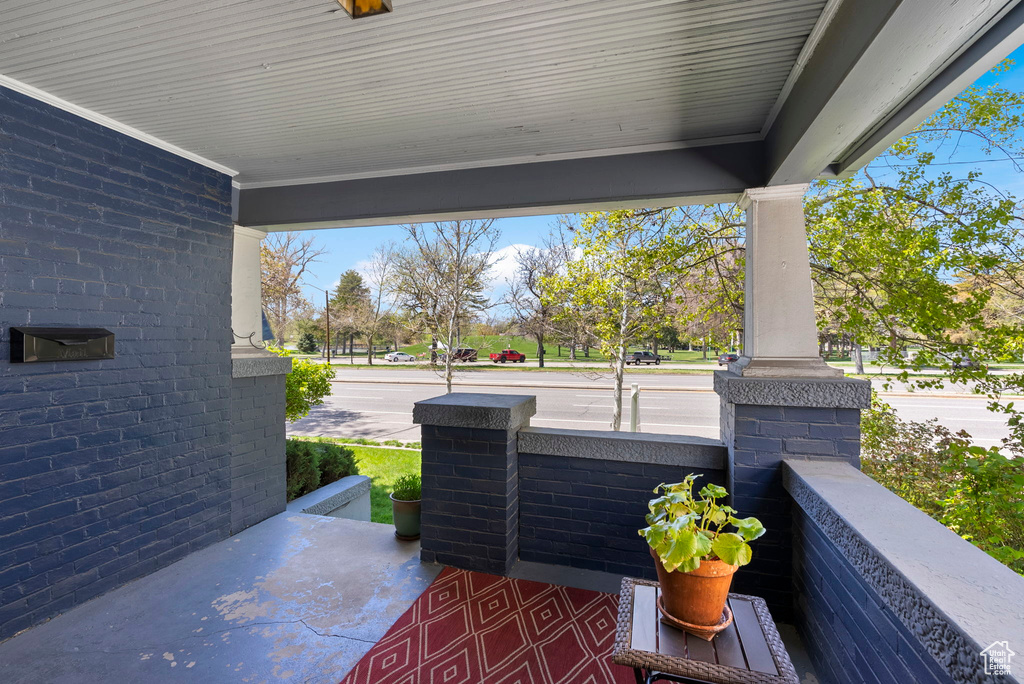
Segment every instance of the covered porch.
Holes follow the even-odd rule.
[[[859,474],[859,413],[870,401],[867,383],[842,377],[818,358],[802,199],[810,181],[852,174],[1024,42],[1024,4],[943,0],[751,0],[626,4],[611,0],[445,2],[395,0],[395,12],[352,21],[331,1],[181,2],[170,8],[142,1],[85,0],[71,20],[60,3],[6,2],[0,28],[0,356],[11,354],[11,326],[106,327],[116,334],[116,357],[95,361],[7,364],[0,382],[0,630],[2,665],[21,677],[140,676],[203,670],[207,681],[297,677],[301,661],[314,661],[333,679],[378,637],[444,565],[502,575],[539,564],[558,577],[645,575],[652,571],[636,533],[649,489],[693,471],[730,488],[734,507],[761,518],[771,530],[759,559],[737,588],[766,598],[777,620],[796,625],[822,682],[987,682],[979,652],[999,640],[1024,653],[1021,578]],[[734,201],[747,209],[744,355],[714,382],[723,410],[719,440],[531,429],[531,399],[457,394],[419,403],[414,414],[423,431],[424,533],[420,557],[378,527],[284,515],[284,380],[291,362],[260,352],[259,245],[268,232]],[[165,650],[145,639],[150,626],[183,642]],[[202,610],[169,612],[180,590]],[[251,647],[263,661],[218,662]],[[894,510],[911,531],[895,535],[885,514]],[[218,639],[205,638],[204,618],[219,622]]]

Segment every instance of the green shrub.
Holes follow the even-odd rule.
[[[320,445],[299,440],[289,439],[286,443],[286,485],[287,499],[290,501],[318,488],[320,484],[321,474],[318,465],[318,449]]]
[[[292,370],[286,377],[286,419],[290,422],[294,422],[308,415],[312,407],[323,404],[323,399],[331,393],[330,381],[335,377],[335,370],[326,364],[317,363],[307,360],[293,360]],[[287,350],[271,347],[267,349],[281,356],[288,356]]]
[[[394,499],[404,501],[416,501],[421,499],[421,477],[419,473],[410,473],[397,478],[394,483],[393,495]]]
[[[316,352],[318,348],[317,342],[313,334],[309,332],[304,332],[300,337],[296,345],[298,351],[307,354]]]
[[[286,485],[287,497],[289,501],[350,475],[359,474],[352,450],[328,442],[310,441],[299,439],[287,439],[286,444]]]
[[[954,474],[953,483],[944,501],[941,522],[1019,573],[1024,575],[1024,461],[1020,458],[1008,458],[995,447],[985,448],[975,446],[952,453],[946,468],[947,474]]]
[[[871,409],[862,413],[861,429],[862,471],[901,497],[937,519],[942,514],[942,502],[948,491],[950,483],[943,471],[953,444],[961,448],[969,446],[969,436],[953,433],[935,420],[923,422],[902,421],[888,405],[875,400]]]
[[[321,475],[320,482],[321,486],[331,483],[351,475],[358,474],[353,451],[337,445],[328,443],[317,444],[320,452],[318,464]]]
[[[984,448],[971,445],[971,435],[963,431],[954,433],[934,420],[919,422],[901,420],[890,407],[875,398],[871,409],[862,413],[862,470],[878,482],[928,514],[1017,572],[1024,575],[1024,460],[1011,444],[1007,446],[1015,458],[1005,456],[998,447]]]

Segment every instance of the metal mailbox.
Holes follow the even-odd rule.
[[[115,334],[103,328],[16,327],[11,327],[10,331],[11,353],[11,363],[21,363],[98,360],[115,358],[114,348]]]

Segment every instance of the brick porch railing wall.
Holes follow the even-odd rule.
[[[826,379],[745,378],[727,371],[715,373],[715,389],[721,400],[721,435],[729,451],[727,485],[740,516],[756,516],[768,530],[756,543],[753,562],[734,578],[733,591],[763,596],[776,620],[792,620],[792,514],[790,498],[783,486],[782,462],[786,459],[838,461],[859,467],[860,431],[860,410],[870,404],[870,385],[866,380]]]
[[[692,472],[702,476],[697,486],[709,483],[725,485],[725,446],[714,440],[661,435],[527,428],[519,431],[519,488],[520,506],[519,559],[524,560],[655,579],[655,569],[645,541],[636,531],[645,525],[648,501],[655,496],[652,490],[658,483],[676,482]]]
[[[517,432],[535,412],[535,399],[531,397],[456,393],[417,403],[413,414],[414,422],[422,424],[422,463],[421,560],[506,576],[518,559],[519,509]]]
[[[231,385],[232,446],[231,459],[231,512],[230,533],[234,534],[273,515],[285,510],[287,501],[285,470],[285,374],[280,373],[239,378],[239,365],[253,365],[235,360]],[[289,366],[291,359],[281,359]]]
[[[822,684],[840,684],[869,681],[881,684],[972,682],[979,684],[1003,684],[1017,679],[985,674],[982,650],[1003,640],[1014,653],[1024,653],[1024,579],[854,468],[840,462],[785,461],[785,485],[793,500],[794,576],[797,627]]]
[[[690,472],[702,473],[706,482],[725,483],[725,446],[715,440],[670,436],[529,428],[529,419],[535,411],[535,398],[527,396],[456,393],[416,403],[413,420],[422,425],[422,462],[423,486],[421,560],[507,575],[518,560],[653,577],[653,562],[637,530],[645,525],[646,506],[659,482],[676,482]]]

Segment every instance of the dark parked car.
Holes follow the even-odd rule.
[[[728,365],[730,363],[738,361],[739,357],[738,353],[730,352],[722,354],[718,357],[718,366]]]
[[[453,350],[452,356],[452,360],[456,362],[460,361],[465,362],[476,362],[478,359],[478,353],[476,349],[470,348],[457,348]],[[443,362],[445,358],[445,353],[438,355]]]
[[[660,357],[649,351],[635,351],[626,358],[625,364],[627,365],[631,363],[638,366],[643,363],[648,365],[652,363],[656,365],[660,365]]]

